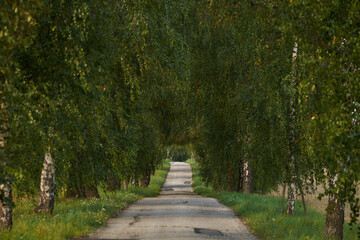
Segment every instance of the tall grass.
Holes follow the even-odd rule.
[[[206,186],[200,177],[198,167],[193,160],[186,161],[191,164],[193,172],[193,184],[194,192],[201,195],[218,199],[222,203],[232,208],[239,217],[247,224],[251,231],[261,239],[292,240],[321,240],[325,221],[325,216],[309,207],[307,216],[305,216],[303,210],[301,202],[296,203],[295,213],[292,217],[284,214],[280,214],[280,210],[281,198],[252,194],[233,192],[216,192],[210,187]],[[344,240],[353,240],[357,239],[357,232],[355,227],[352,231],[347,222],[344,225]]]
[[[170,166],[168,161],[164,161],[162,168],[156,171],[154,176],[151,177],[150,185],[146,188],[137,188],[133,187],[128,189],[115,192],[106,192],[100,191],[101,199],[61,199],[56,201],[55,205],[54,216],[51,216],[43,214],[37,215],[33,213],[34,206],[31,201],[25,201],[17,202],[13,214],[13,218],[14,224],[11,230],[0,231],[0,240],[13,239],[27,239],[31,240],[46,239],[69,239],[75,237],[82,237],[105,225],[108,218],[115,216],[119,211],[123,209],[129,204],[144,197],[155,196],[158,194],[165,179]]]

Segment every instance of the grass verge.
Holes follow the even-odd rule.
[[[297,201],[294,216],[287,216],[284,214],[280,214],[280,208],[281,198],[252,194],[225,191],[221,192],[216,192],[210,187],[205,185],[200,176],[198,167],[193,160],[186,161],[191,164],[193,172],[193,184],[194,192],[200,195],[216,198],[225,205],[233,209],[236,213],[250,229],[250,231],[261,239],[292,240],[321,240],[325,221],[325,216],[309,207],[307,216],[304,215],[302,204]],[[353,240],[357,239],[357,232],[355,227],[352,231],[346,222],[344,225],[344,240]]]
[[[157,196],[166,178],[170,166],[169,161],[164,161],[163,167],[155,172],[155,175],[151,177],[150,185],[146,188],[131,188],[115,192],[100,192],[101,199],[64,199],[58,200],[55,204],[54,216],[45,215],[43,214],[37,215],[33,213],[34,206],[31,201],[19,202],[13,212],[13,218],[14,224],[11,230],[0,231],[0,239],[26,239],[30,240],[47,239],[69,239],[75,237],[81,237],[86,235],[105,225],[108,219],[114,216],[128,205],[144,197]]]

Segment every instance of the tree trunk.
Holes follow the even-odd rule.
[[[324,230],[324,238],[327,239],[338,240],[342,240],[343,238],[344,213],[344,204],[339,203],[338,199],[333,194],[329,194],[329,199],[328,206],[326,210],[326,218]]]
[[[132,177],[131,184],[131,185],[135,187],[139,187],[139,182],[137,178],[135,176],[133,179]]]
[[[295,204],[295,191],[294,176],[293,172],[294,164],[294,155],[291,155],[290,158],[289,162],[289,166],[287,168],[287,177],[288,189],[287,208],[286,214],[288,215],[292,215],[294,214]]]
[[[323,233],[324,239],[338,240],[342,240],[343,238],[344,213],[344,207],[345,209],[344,203],[341,202],[335,194],[331,193],[330,192],[329,197],[328,205],[326,209],[326,218],[325,225]],[[329,182],[329,186],[330,188],[334,186],[335,186],[335,179],[334,177],[330,177]]]
[[[286,190],[286,182],[284,182],[283,187],[283,189],[281,201],[281,208],[280,213],[282,214],[283,213],[284,203],[285,196]]]
[[[252,176],[251,169],[248,162],[245,162],[244,165],[244,181],[243,188],[244,192],[248,193],[252,193]]]
[[[8,177],[6,175],[6,170],[4,170],[6,167],[6,162],[4,158],[0,160],[0,166],[5,173],[3,173],[6,176],[2,179],[0,179],[1,184],[0,185],[0,229],[11,228],[13,224],[12,221],[12,189],[11,184]],[[3,153],[4,152],[5,142],[6,137],[8,137],[8,127],[6,121],[5,123],[0,125],[0,149]],[[5,109],[5,105],[3,102],[1,105],[1,112],[2,116],[0,116],[3,119],[7,119],[6,115],[3,110]],[[0,91],[0,96],[3,97],[2,93]],[[1,158],[5,157],[1,156]],[[3,171],[0,171],[1,174],[2,172]]]
[[[126,190],[127,190],[128,186],[128,182],[126,178],[124,178],[123,183],[123,189]]]
[[[143,188],[148,187],[148,186],[150,183],[151,174],[151,170],[150,170],[148,171],[147,171],[143,178],[141,182],[141,187]]]
[[[288,188],[288,192],[287,209],[287,215],[292,215],[294,214],[295,204],[295,184],[293,183],[292,182]]]
[[[237,188],[237,192],[241,192],[243,189],[243,185],[244,181],[243,176],[243,167],[242,160],[241,158],[238,166],[238,179]]]
[[[288,139],[289,141],[289,149],[290,153],[288,167],[287,172],[288,170],[288,178],[287,180],[289,185],[288,188],[287,212],[288,215],[293,215],[295,207],[295,191],[294,176],[295,154],[296,144],[297,146],[296,139],[295,125],[296,121],[296,95],[290,94],[290,113],[289,120],[290,118]],[[299,44],[295,43],[293,49],[292,62],[293,60],[293,74],[294,74],[292,82],[290,84],[292,89],[296,90],[295,64],[297,58],[298,50],[298,45]]]
[[[43,169],[41,174],[40,191],[40,197],[39,202],[37,206],[34,211],[36,213],[43,212],[52,214],[54,209],[54,205],[55,185],[55,169],[53,159],[50,152],[49,148],[48,151],[45,155],[43,166]]]
[[[11,228],[13,223],[12,222],[12,191],[10,182],[6,181],[6,183],[0,185],[0,229]]]
[[[307,211],[306,204],[303,191],[301,185],[299,188],[302,200],[304,211],[305,217],[307,215]]]

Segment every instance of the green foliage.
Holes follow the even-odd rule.
[[[192,150],[191,152],[191,147],[190,145],[182,146],[176,145],[172,145],[166,149],[169,151],[170,160],[180,162],[184,162],[189,159],[191,158]]]
[[[152,99],[155,93],[150,91],[157,83],[158,79],[167,75],[155,57],[161,46],[152,46],[158,40],[149,36],[149,17],[151,12],[142,1],[134,2],[79,1],[75,2],[31,1],[24,3],[20,1],[4,1],[1,16],[6,24],[2,29],[2,55],[11,57],[2,61],[1,90],[3,103],[1,123],[7,125],[8,137],[4,150],[4,157],[8,162],[6,175],[10,175],[14,178],[15,194],[33,194],[37,192],[44,153],[49,146],[55,159],[58,194],[69,191],[81,196],[84,188],[107,183],[110,168],[113,177],[119,179],[138,178],[150,171],[154,171],[162,156],[159,128],[152,110]],[[155,30],[152,34],[159,35],[164,29]],[[10,27],[23,30],[16,34]]]

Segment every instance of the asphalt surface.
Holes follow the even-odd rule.
[[[116,217],[109,220],[107,226],[89,235],[89,239],[133,239],[164,239],[179,240],[202,239],[257,239],[251,234],[241,220],[237,218],[232,210],[225,206],[219,203],[216,199],[203,197],[192,193],[192,174],[190,165],[182,162],[172,162],[166,181],[159,196],[155,198],[145,198],[133,204],[127,209],[123,211]]]

